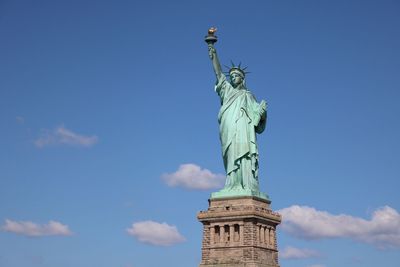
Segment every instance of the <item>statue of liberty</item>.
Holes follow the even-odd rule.
[[[214,44],[218,38],[214,35],[216,28],[210,28],[206,37],[206,41],[208,45],[209,56],[212,61],[214,70],[217,80],[215,90],[219,96],[221,101],[221,107],[218,115],[219,129],[223,160],[226,173],[226,182],[224,188],[218,192],[212,193],[212,198],[239,196],[255,196],[267,199],[268,197],[259,191],[258,173],[259,159],[256,136],[264,131],[267,117],[266,113],[267,103],[263,100],[258,104],[252,93],[247,89],[245,81],[246,71],[240,64],[235,67],[233,63],[229,71],[229,82],[222,71],[221,67]]]

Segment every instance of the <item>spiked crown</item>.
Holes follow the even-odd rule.
[[[238,73],[244,78],[247,73],[250,73],[245,71],[247,68],[248,67],[241,68],[241,61],[236,67],[232,60],[231,63],[231,67],[224,65],[229,71],[223,72],[227,75],[229,75],[233,72],[237,72]]]

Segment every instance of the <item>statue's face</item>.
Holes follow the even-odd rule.
[[[230,74],[230,78],[233,85],[236,86],[242,83],[243,82],[243,78],[237,73],[233,72]]]

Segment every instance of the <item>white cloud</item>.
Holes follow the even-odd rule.
[[[400,248],[400,214],[394,209],[388,206],[380,208],[374,211],[370,220],[368,220],[343,214],[338,215],[334,215],[324,211],[319,211],[312,207],[295,205],[278,211],[283,215],[283,222],[281,226],[282,230],[294,236],[305,239],[339,238],[340,237],[353,239],[362,242],[371,244],[379,248]]]
[[[204,190],[222,187],[225,180],[225,176],[221,174],[213,174],[210,170],[206,169],[201,169],[201,167],[197,165],[189,163],[180,165],[177,171],[173,173],[169,174],[163,174],[162,178],[167,184],[167,185],[172,187],[181,186],[190,189],[197,189]]]
[[[50,145],[62,144],[69,145],[81,146],[86,147],[90,147],[98,142],[98,137],[93,135],[94,136],[86,136],[78,134],[68,129],[63,126],[60,126],[52,130],[46,130],[48,129],[43,130],[40,137],[34,141],[36,146],[41,148]]]
[[[180,234],[175,226],[168,225],[167,223],[160,223],[152,221],[143,221],[141,222],[133,223],[131,227],[127,229],[127,233],[137,238],[140,242],[147,243],[152,245],[161,246],[168,246],[185,241],[185,238]]]
[[[15,221],[6,219],[4,224],[1,228],[3,231],[10,232],[17,234],[33,237],[48,236],[60,235],[61,236],[68,236],[72,234],[68,226],[56,221],[51,221],[47,224],[41,225],[34,223],[30,221]]]
[[[288,246],[278,255],[284,259],[298,259],[315,258],[320,256],[320,253],[317,251],[309,249],[301,249],[289,246]]]

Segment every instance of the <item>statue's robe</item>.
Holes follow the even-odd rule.
[[[258,191],[258,150],[256,140],[256,133],[262,133],[266,125],[266,114],[260,114],[260,106],[251,92],[244,87],[240,89],[236,89],[227,81],[225,76],[221,76],[218,80],[215,89],[221,100],[221,106],[218,117],[221,144],[225,170],[227,175],[227,180],[224,190],[235,189],[246,189]]]

